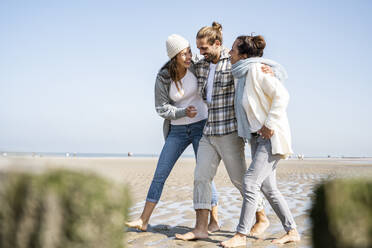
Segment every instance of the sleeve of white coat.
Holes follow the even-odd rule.
[[[274,129],[275,125],[283,115],[286,115],[286,109],[288,105],[289,99],[289,93],[280,81],[275,77],[262,73],[260,82],[262,89],[266,95],[270,97],[272,101],[270,110],[269,110],[267,118],[264,125],[270,129]]]

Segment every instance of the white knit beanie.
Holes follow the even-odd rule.
[[[181,51],[186,48],[190,46],[188,41],[184,38],[182,36],[175,34],[173,34],[169,36],[166,42],[167,53],[169,58],[171,59],[175,56]]]

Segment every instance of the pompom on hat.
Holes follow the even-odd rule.
[[[168,57],[171,59],[175,56],[181,51],[186,48],[190,46],[188,41],[184,38],[181,36],[176,34],[172,34],[167,38],[166,45]]]

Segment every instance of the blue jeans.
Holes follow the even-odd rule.
[[[206,120],[203,120],[198,122],[186,125],[171,125],[170,131],[164,145],[158,161],[157,166],[146,200],[152,202],[158,202],[162,193],[163,188],[164,184],[176,162],[181,155],[188,146],[192,143],[195,156],[196,157],[200,139],[201,139]],[[211,202],[212,206],[217,205],[218,199],[218,194],[214,182],[212,182],[212,197]]]

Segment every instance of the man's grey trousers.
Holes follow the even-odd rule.
[[[211,188],[211,183],[217,171],[217,169],[221,160],[223,161],[231,181],[233,184],[240,192],[244,196],[245,191],[243,188],[243,177],[247,169],[244,148],[245,144],[243,139],[238,136],[236,132],[230,134],[221,136],[205,136],[204,134],[199,143],[197,158],[197,163],[194,175],[194,209],[211,209],[211,199],[212,195]],[[263,209],[263,200],[259,193],[258,196],[257,203],[253,212],[255,212]]]

